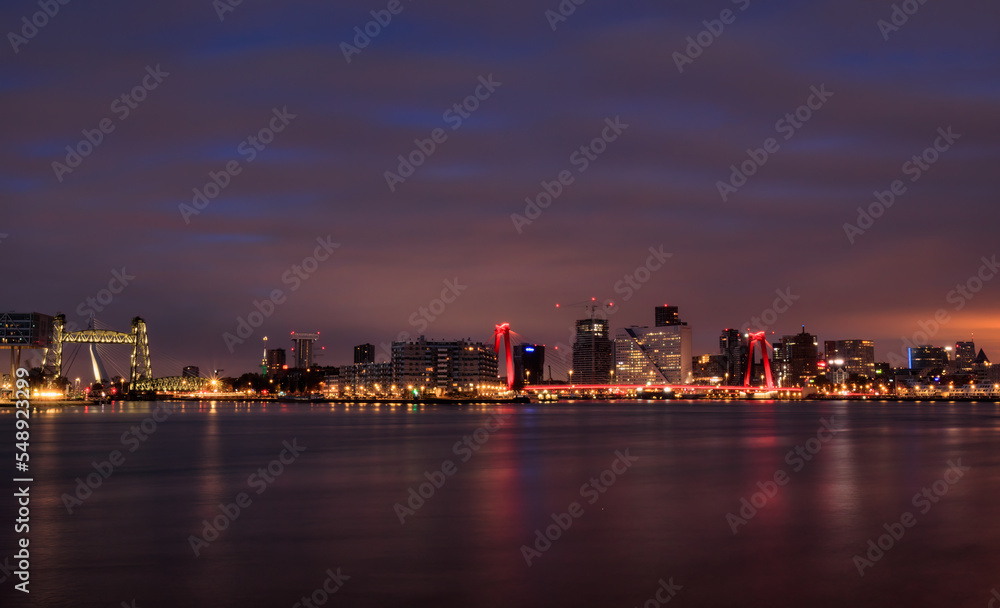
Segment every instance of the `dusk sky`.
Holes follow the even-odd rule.
[[[111,286],[117,291],[96,315],[101,323],[125,331],[136,314],[147,321],[155,376],[179,375],[184,363],[237,375],[259,365],[263,335],[273,347],[290,347],[288,332],[321,332],[324,365],[350,363],[355,343],[387,344],[401,334],[491,341],[494,325],[506,321],[525,341],[568,344],[584,300],[614,301],[612,328],[653,324],[653,306],[670,303],[693,328],[695,354],[716,353],[721,329],[741,326],[770,309],[781,291],[792,296],[769,318],[773,339],[805,329],[826,339],[874,338],[880,361],[923,330],[935,346],[971,338],[999,361],[997,196],[1000,179],[1000,6],[987,0],[899,2],[885,0],[796,2],[731,1],[664,3],[587,0],[581,4],[548,2],[305,2],[67,2],[40,27],[25,26],[40,9],[36,1],[16,0],[0,7],[3,34],[0,260],[5,310],[63,313],[80,327],[86,324],[87,301]],[[240,344],[224,339],[277,289],[282,291],[272,313]],[[899,180],[891,207],[874,206],[871,222],[858,215]],[[546,189],[561,191],[539,214],[525,206]],[[408,177],[399,156],[421,160]],[[745,183],[731,169],[749,166]],[[197,203],[194,190],[216,195]]]

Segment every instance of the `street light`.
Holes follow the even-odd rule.
[[[571,368],[569,371],[568,369],[569,383],[571,386],[572,384],[572,377],[573,371]]]

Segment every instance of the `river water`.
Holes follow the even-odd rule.
[[[115,607],[296,606],[305,595],[313,606],[656,606],[668,599],[670,606],[987,606],[1000,584],[1000,404],[674,401],[469,406],[201,403],[131,403],[35,411],[31,423],[31,606]],[[0,559],[12,555],[15,501],[8,490],[0,502]],[[0,459],[13,463],[14,416],[0,410]],[[0,589],[3,607],[29,605],[5,569]]]

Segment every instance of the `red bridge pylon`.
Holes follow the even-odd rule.
[[[765,370],[766,388],[770,389],[775,387],[769,362],[768,351],[767,347],[771,346],[766,340],[764,331],[760,331],[755,333],[749,333],[749,348],[748,365],[743,387],[749,387],[750,384],[754,353],[754,346],[759,343],[762,351],[762,356]]]

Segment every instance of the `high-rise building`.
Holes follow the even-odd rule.
[[[666,379],[647,352],[642,343],[644,329],[648,331],[649,327],[631,327],[619,329],[616,333],[614,342],[615,360],[615,382],[621,384],[640,384],[651,383],[658,384],[667,383]]]
[[[670,384],[683,384],[690,383],[692,378],[692,337],[691,328],[684,323],[655,327],[631,327],[620,330],[616,335],[615,344],[616,382],[624,384],[638,384],[664,382]]]
[[[665,304],[664,306],[657,306],[655,309],[655,326],[659,327],[676,325],[680,325],[678,306],[669,306]]]
[[[971,371],[974,369],[977,353],[974,342],[972,341],[960,341],[955,344],[954,350],[955,356],[955,365],[958,370],[963,371]]]
[[[613,366],[613,345],[609,335],[609,323],[607,319],[583,319],[576,322],[576,336],[573,348],[573,376],[572,380],[574,384],[607,384],[612,380],[611,373]]]
[[[858,375],[873,378],[875,374],[875,346],[872,340],[827,340],[824,344],[826,362],[837,360],[843,360],[843,368],[851,375]]]
[[[293,350],[295,354],[294,360],[295,362],[295,368],[302,369],[307,369],[312,367],[313,361],[312,349],[313,343],[319,338],[319,334],[303,333],[292,332],[291,338],[294,345]]]
[[[784,350],[784,356],[787,360],[788,370],[787,379],[790,386],[806,386],[818,375],[818,341],[815,335],[807,333],[803,326],[802,333],[792,336],[785,336],[782,341],[781,346]]]
[[[375,348],[373,344],[367,343],[354,346],[354,363],[357,364],[374,363],[375,359]]]
[[[925,345],[908,348],[909,368],[913,370],[922,370],[930,368],[944,368],[948,366],[948,359],[947,352],[944,347],[938,347]]]
[[[545,349],[544,345],[534,344],[518,344],[513,347],[512,355],[515,372],[515,388],[521,388],[526,385],[540,383],[544,378],[544,367]]]
[[[193,377],[195,378],[200,377],[200,368],[197,366],[185,366],[182,370],[182,377]]]
[[[721,332],[719,343],[720,347],[720,354],[726,357],[726,368],[727,380],[723,383],[734,386],[742,385],[746,370],[747,342],[745,338],[738,329],[727,329]]]
[[[286,353],[285,349],[277,348],[279,349],[268,349],[267,354],[266,361],[267,375],[273,375],[281,371],[284,367],[286,363]]]
[[[417,341],[392,343],[392,366],[394,382],[401,387],[412,387],[421,391],[443,394],[458,394],[472,392],[494,392],[507,386],[497,376],[498,368],[496,354],[491,346],[467,340],[445,341],[429,341],[422,335]]]
[[[394,382],[393,367],[391,362],[382,363],[366,362],[338,368],[338,383],[341,390],[353,396],[372,395],[389,395],[393,393]]]

